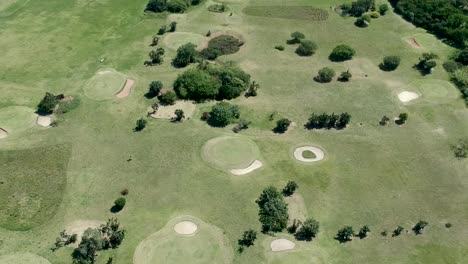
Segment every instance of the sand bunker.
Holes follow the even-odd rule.
[[[406,103],[416,99],[420,97],[419,96],[417,93],[406,91],[405,91],[398,94],[398,97],[401,102]]]
[[[0,129],[0,139],[6,138],[8,136],[8,132],[5,130],[1,128]]]
[[[193,102],[187,101],[178,101],[173,105],[160,105],[158,109],[155,114],[152,114],[151,117],[158,119],[170,119],[176,116],[174,115],[175,110],[180,109],[184,111],[184,114],[186,119],[190,118],[195,110],[196,106]]]
[[[232,174],[237,175],[244,175],[249,173],[257,169],[258,169],[263,166],[263,163],[261,161],[257,160],[254,160],[247,168],[241,169],[234,169],[230,171]]]
[[[119,93],[123,91],[125,86],[128,81],[127,76],[112,69],[105,69],[97,72],[88,82],[83,88],[85,95],[91,99],[96,100],[106,100],[111,99]]]
[[[406,42],[411,46],[415,48],[422,48],[422,46],[417,42],[415,38],[409,38],[405,40],[407,41]]]
[[[77,234],[77,241],[73,244],[70,246],[77,246],[81,241],[82,236],[85,230],[89,228],[98,228],[103,224],[106,222],[94,220],[77,220],[68,225],[65,229],[67,233],[67,234],[71,235],[73,234]]]
[[[304,147],[299,147],[294,150],[294,157],[298,160],[304,162],[316,162],[324,159],[324,153],[322,149],[316,147],[310,146],[302,146]],[[315,158],[305,158],[302,153],[306,151],[309,151],[313,153],[315,156]]]
[[[131,79],[127,79],[123,87],[116,95],[117,98],[123,98],[127,97],[130,93],[133,86],[135,82],[135,81]]]
[[[52,117],[50,116],[43,116],[39,115],[37,118],[37,121],[36,121],[39,126],[46,127],[50,126],[52,122]]]
[[[273,240],[270,245],[271,250],[275,252],[280,251],[290,250],[295,248],[295,243],[292,242],[292,241],[285,239],[275,239],[277,240]]]
[[[50,262],[46,259],[38,255],[30,253],[16,253],[14,254],[0,256],[0,263],[3,264],[50,264]]]
[[[174,231],[179,234],[182,235],[193,235],[198,229],[198,227],[194,222],[190,221],[181,221],[174,226]]]

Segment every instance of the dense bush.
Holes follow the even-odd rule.
[[[169,91],[157,97],[162,105],[174,105],[177,99],[177,97],[175,93],[171,91]]]
[[[283,188],[282,192],[284,196],[289,196],[293,195],[296,190],[297,190],[298,186],[296,182],[292,181],[288,181],[288,182],[284,188]]]
[[[229,124],[233,122],[240,117],[240,114],[239,109],[237,105],[232,105],[226,102],[221,102],[216,104],[212,107],[211,111],[207,120],[208,122],[211,126],[220,127],[224,127]]]
[[[280,51],[284,51],[285,47],[281,45],[277,45],[276,47],[275,45],[275,49],[279,50]]]
[[[345,226],[338,231],[336,236],[335,239],[342,243],[344,243],[352,240],[352,238],[354,235],[354,231],[352,227],[350,226]]]
[[[297,44],[301,42],[301,40],[305,39],[305,35],[302,33],[297,31],[292,33],[291,34],[291,39],[287,41],[287,44]]]
[[[192,43],[188,43],[179,47],[177,50],[176,56],[173,61],[173,65],[176,67],[184,67],[191,63],[197,62],[196,61],[198,56],[198,52],[196,49],[196,45]]]
[[[349,123],[351,119],[351,116],[346,112],[339,115],[334,114],[333,112],[331,115],[324,113],[318,115],[314,113],[311,116],[305,126],[308,129],[324,129],[322,128],[331,129],[331,128],[340,129],[345,128]]]
[[[171,22],[169,26],[169,30],[167,31],[171,32],[175,32],[177,27],[177,22],[173,21],[174,22]]]
[[[37,107],[37,112],[40,114],[48,114],[52,113],[54,109],[59,102],[59,101],[56,96],[51,93],[48,93],[48,91],[40,102]]]
[[[318,71],[318,75],[315,77],[314,78],[317,82],[326,83],[331,82],[334,76],[335,76],[335,72],[333,69],[326,67],[324,67]]]
[[[300,44],[296,50],[296,53],[301,56],[310,56],[314,54],[317,49],[317,45],[315,42],[308,40],[302,40],[301,39]]]
[[[288,219],[288,207],[282,196],[275,187],[271,186],[263,190],[260,196],[256,201],[259,207],[259,220],[262,225],[262,230],[265,232],[280,232],[286,228]]]
[[[239,51],[241,46],[244,44],[241,40],[229,35],[222,35],[209,40],[208,47],[201,51],[201,55],[205,58],[209,60],[213,60],[222,55],[226,55],[233,54]]]
[[[370,228],[366,225],[362,226],[364,227],[360,227],[362,228],[360,229],[358,234],[359,238],[363,239],[367,237],[368,233],[370,232]]]
[[[468,48],[463,49],[465,50],[460,51],[457,55],[455,59],[455,61],[460,63],[466,66],[467,64],[468,66]]]
[[[163,48],[159,48],[155,50],[153,50],[149,53],[150,61],[151,66],[153,64],[160,64],[164,61],[163,56],[164,58],[165,51]]]
[[[428,222],[426,221],[420,220],[413,228],[412,230],[414,231],[416,235],[422,234],[422,233],[424,229],[428,224]]]
[[[145,119],[141,118],[136,121],[135,131],[137,132],[141,131],[146,127],[147,121]]]
[[[150,0],[147,5],[145,11],[157,12],[161,12],[168,11],[174,13],[182,13],[186,11],[191,5],[196,5],[200,3],[200,0]]]
[[[254,241],[256,240],[257,236],[257,232],[251,229],[248,230],[243,233],[242,239],[238,240],[238,245],[241,247],[249,247],[254,245]]]
[[[158,96],[163,86],[162,82],[158,81],[152,81],[149,86],[148,91],[145,95],[146,97],[151,98]]]
[[[355,51],[353,48],[348,45],[345,45],[344,44],[336,46],[329,56],[329,59],[332,61],[337,61],[335,62],[350,60],[355,55]]]
[[[352,75],[349,70],[346,71],[341,73],[339,77],[338,76],[338,81],[347,82],[352,78]]]
[[[461,64],[456,62],[457,61],[450,60],[443,63],[443,67],[448,73],[452,73],[461,68],[462,65]]]
[[[312,218],[307,218],[302,225],[295,235],[296,239],[301,240],[311,241],[314,237],[315,238],[319,231],[319,222]]]
[[[468,16],[466,16],[466,2],[462,1],[434,0],[390,0],[390,3],[395,7],[395,11],[403,16],[407,20],[420,27],[432,32],[441,38],[445,38],[452,42],[456,46],[462,47],[466,45],[466,41],[468,38],[468,28],[460,25],[468,25]]]
[[[439,56],[433,53],[424,53],[423,52],[422,57],[419,58],[419,62],[415,65],[416,70],[417,69],[424,75],[431,73],[432,70],[437,64],[435,60],[435,59],[439,58],[437,57]]]
[[[343,14],[359,17],[363,14],[369,11],[375,11],[376,9],[375,4],[375,0],[359,0],[352,2],[351,5],[347,4],[343,4],[341,7]]]
[[[400,125],[405,124],[408,119],[408,114],[406,113],[400,113],[398,118],[398,122],[396,122]]]
[[[383,62],[379,65],[382,70],[387,71],[392,71],[396,69],[399,65],[401,60],[399,56],[386,56],[385,58],[384,56]]]
[[[456,144],[452,146],[452,149],[456,158],[462,160],[460,159],[464,159],[468,157],[468,141],[464,140],[458,140],[460,141]]]
[[[282,118],[277,121],[276,126],[273,130],[276,133],[285,133],[288,129],[291,123],[291,121],[290,120],[286,118]]]
[[[213,4],[208,7],[208,9],[210,12],[214,12],[221,13],[225,12],[227,9],[226,5],[224,3],[222,4]]]
[[[123,209],[126,203],[126,199],[123,197],[119,197],[119,198],[115,200],[114,205],[115,208],[119,211]]]
[[[382,16],[386,14],[389,9],[388,5],[386,4],[381,4],[379,7],[379,12],[381,16],[382,14]]]

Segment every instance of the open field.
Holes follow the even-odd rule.
[[[453,50],[434,37],[406,22],[390,11],[364,28],[354,26],[354,18],[342,17],[332,10],[341,0],[308,0],[206,1],[183,15],[143,14],[147,1],[23,0],[24,4],[14,12],[0,4],[0,49],[0,127],[9,133],[0,141],[0,264],[25,263],[71,264],[72,247],[64,247],[54,252],[50,250],[58,234],[72,222],[89,220],[102,221],[116,216],[128,232],[120,248],[99,252],[97,264],[104,264],[110,256],[119,264],[172,263],[224,263],[228,264],[261,263],[269,264],[304,263],[322,264],[355,263],[380,264],[451,264],[468,262],[468,160],[456,160],[449,146],[468,134],[468,110],[441,65]],[[249,129],[233,134],[232,125],[215,129],[199,119],[215,102],[196,103],[191,119],[178,123],[148,117],[148,126],[141,132],[133,132],[136,120],[145,116],[149,106],[158,100],[144,98],[150,81],[159,80],[168,91],[178,75],[186,70],[170,65],[176,50],[186,39],[201,44],[207,32],[237,32],[245,43],[238,53],[217,58],[216,63],[237,62],[260,86],[257,97],[240,96],[230,102],[239,106],[242,118],[252,122]],[[291,179],[298,184],[301,197],[292,209],[299,215],[306,214],[320,221],[320,234],[311,242],[297,241],[285,231],[273,237],[259,232],[255,245],[238,254],[236,245],[244,230],[260,230],[256,200],[265,187],[273,185],[280,189]],[[37,125],[34,111],[45,92],[77,96],[80,100],[79,107],[65,114],[58,127],[44,128]],[[306,130],[303,126],[312,113],[351,113],[352,119],[348,127],[341,130]],[[145,66],[152,38],[160,26],[169,24],[174,18],[178,21],[176,33],[165,33],[158,46],[165,48],[164,62],[157,66]],[[293,31],[300,31],[319,46],[313,57],[301,57],[294,53],[297,46],[285,44]],[[372,229],[369,237],[342,244],[333,239],[339,228],[349,224],[356,229],[366,224]],[[312,79],[323,66],[333,68],[338,74],[349,69],[354,77],[348,82],[317,83]],[[423,76],[413,68],[423,51],[440,55],[433,74]],[[318,146],[326,153],[320,162],[299,162],[294,156],[295,147]],[[409,229],[420,219],[430,222],[423,235],[417,236],[410,232],[394,238],[381,236],[383,230],[393,231],[399,224]],[[199,228],[194,236],[178,236],[172,229],[182,215],[190,215]],[[327,57],[337,44],[348,44],[356,50],[354,59],[344,62],[331,62]],[[393,72],[381,71],[378,66],[388,54],[402,57],[400,66]],[[298,125],[281,136],[271,132],[277,121],[285,116]],[[404,111],[410,115],[406,125],[378,125],[383,115],[394,118]],[[280,237],[295,242],[293,250],[272,252],[269,244]],[[125,209],[115,214],[109,210],[123,188],[129,189]],[[230,170],[248,167],[256,159],[264,165],[253,173],[234,178]],[[136,80],[128,96],[120,99],[115,96],[127,78]],[[327,11],[327,20],[305,19],[302,14],[317,9]],[[225,13],[208,12],[207,7],[214,2],[225,2],[230,10]],[[404,91],[416,92],[420,98],[403,104],[397,96]],[[302,11],[284,6],[288,5],[310,7]],[[407,44],[413,37],[422,48]],[[149,248],[141,259],[141,245]],[[285,51],[273,49],[277,45],[284,45]],[[454,225],[449,229],[443,226],[449,222]]]

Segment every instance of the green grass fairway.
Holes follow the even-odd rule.
[[[203,264],[209,263],[218,264],[229,264],[232,260],[232,249],[229,244],[225,239],[222,231],[216,227],[208,224],[200,220],[193,217],[179,217],[172,220],[161,230],[151,235],[139,244],[135,252],[133,260],[133,264],[151,264],[155,263],[176,264],[184,263]],[[189,220],[197,224],[198,228],[197,232],[193,235],[189,236],[177,235],[173,228],[175,224],[182,220]]]
[[[47,222],[54,216],[62,200],[63,193],[66,186],[66,174],[68,159],[70,152],[69,146],[64,145],[30,149],[6,151],[0,151],[0,170],[2,174],[0,177],[0,226],[10,230],[27,230]]]
[[[6,16],[12,15],[13,14],[27,4],[27,3],[32,0],[4,0],[0,1],[0,18]]]
[[[37,255],[29,253],[17,253],[19,254],[14,254],[10,255],[0,256],[0,264],[51,264],[47,260]]]
[[[317,8],[310,6],[248,6],[242,11],[246,14],[251,16],[255,16],[273,18],[293,19],[304,20],[322,21],[328,19],[328,12],[325,10]]]
[[[251,164],[259,155],[259,150],[255,143],[249,139],[244,137],[239,137],[228,136],[224,137],[220,137],[209,140],[203,147],[202,152],[202,157],[209,163],[221,169],[230,170],[228,169],[244,168]]]
[[[124,84],[126,79],[125,75],[115,71],[111,69],[107,69],[103,70],[99,70],[89,81],[86,85],[84,89],[85,95],[91,99],[98,100],[102,100],[111,99],[120,91]]]
[[[177,50],[179,47],[187,43],[192,43],[196,45],[197,46],[201,44],[205,38],[203,35],[187,32],[175,32],[167,35],[164,39],[164,44],[169,48],[173,50]]]
[[[8,106],[10,107],[0,108],[0,127],[7,131],[10,134],[14,134],[21,131],[25,130],[34,126],[36,121],[36,115],[33,113],[36,111],[31,108],[22,106]]]

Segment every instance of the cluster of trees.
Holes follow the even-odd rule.
[[[306,40],[304,34],[300,32],[296,31],[296,32],[291,33],[291,39],[287,40],[287,44],[291,45],[295,44],[299,44],[295,52],[300,56],[311,56],[314,54],[318,47],[316,43],[310,40]],[[284,50],[284,46],[277,46],[276,48],[279,50]]]
[[[209,113],[203,114],[202,119],[205,119],[211,126],[218,127],[224,127],[234,122],[239,119],[240,115],[239,107],[236,105],[232,105],[227,102],[219,102],[213,106]],[[246,124],[241,125],[245,126]]]
[[[464,25],[468,24],[468,16],[466,16],[467,2],[462,0],[430,0],[390,0],[390,2],[394,7],[396,12],[402,15],[404,18],[417,26],[432,32],[439,37],[446,39],[454,45],[460,47],[466,46],[466,41],[468,38],[468,28]]]
[[[448,61],[443,64],[444,69],[450,74],[451,78],[454,83],[459,89],[461,91],[462,95],[465,99],[465,100],[468,105],[468,48],[466,48],[457,53],[453,59]]]
[[[333,128],[338,129],[342,129],[346,127],[349,123],[351,119],[351,115],[346,112],[338,115],[334,113],[330,114],[332,115],[326,113],[318,114],[313,113],[309,119],[305,126],[308,129],[322,129],[324,128],[329,129]]]
[[[174,89],[178,97],[184,99],[188,99],[198,101],[202,101],[214,99],[220,100],[227,99],[229,100],[237,97],[246,90],[250,83],[250,75],[246,73],[238,67],[230,64],[224,66],[214,65],[207,63],[200,63],[196,69],[191,69],[179,75],[174,83]]]
[[[342,15],[347,15],[357,17],[355,25],[359,27],[367,27],[370,22],[372,18],[377,18],[381,15],[385,15],[389,8],[387,4],[383,4],[379,5],[378,12],[376,7],[375,0],[358,0],[353,2],[344,4],[340,6],[342,11]]]
[[[244,42],[231,35],[223,35],[212,38],[209,42],[207,48],[203,49],[200,53],[202,57],[209,60],[213,60],[222,55],[227,55],[237,53],[240,49]]]
[[[162,25],[158,31],[158,35],[163,35],[167,32],[175,32],[177,27],[177,22],[174,21],[170,23],[168,28],[166,25]],[[153,46],[155,46],[154,43],[154,37],[153,40]],[[157,46],[157,43],[156,44]]]
[[[156,12],[156,13],[168,11],[172,13],[182,13],[186,11],[191,5],[197,5],[202,1],[200,0],[149,0],[149,1],[146,7],[145,11]]]
[[[405,124],[408,119],[408,113],[400,113],[398,117],[395,121],[396,124],[401,125]],[[385,126],[389,123],[390,119],[387,115],[384,115],[379,122],[380,125]]]
[[[90,264],[95,263],[96,257],[98,251],[105,250],[113,248],[117,248],[122,242],[125,237],[126,231],[120,227],[120,224],[118,220],[114,218],[110,218],[105,225],[102,225],[96,229],[89,228],[83,233],[81,241],[77,248],[73,251],[72,256],[74,264]]]
[[[164,62],[164,58],[165,52],[164,48],[160,47],[155,50],[150,51],[149,55],[148,55],[150,59],[149,61],[145,61],[145,65],[151,66],[155,64],[160,64]]]

